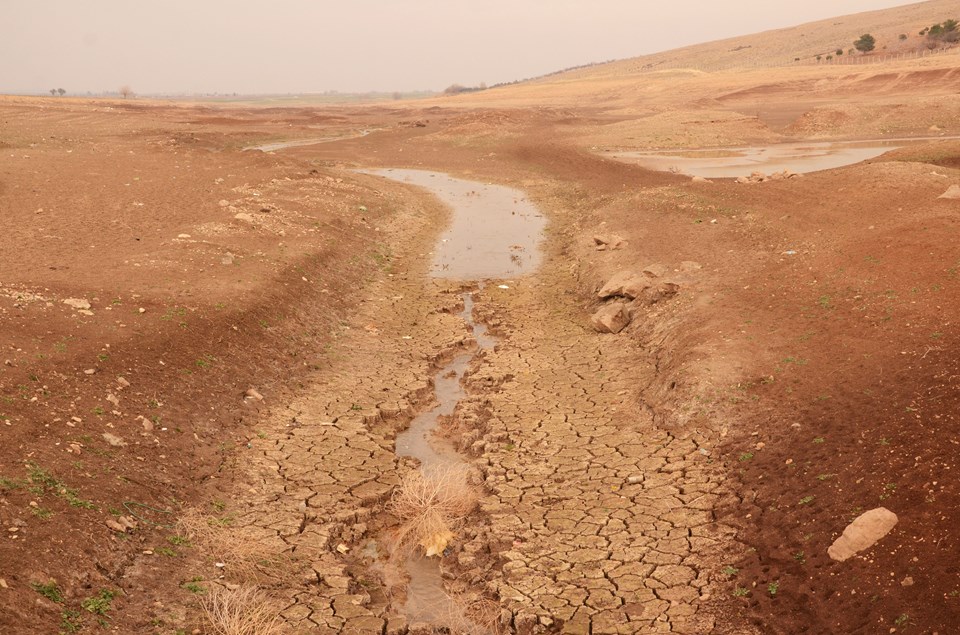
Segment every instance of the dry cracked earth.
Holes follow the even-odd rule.
[[[465,379],[468,396],[439,432],[451,438],[482,476],[484,497],[441,564],[449,593],[456,598],[495,598],[503,610],[491,628],[528,633],[705,633],[714,629],[710,564],[732,534],[716,524],[712,510],[722,490],[720,475],[694,433],[676,436],[654,425],[652,414],[634,398],[638,378],[654,368],[636,368],[636,355],[612,337],[597,335],[584,320],[579,306],[559,292],[565,282],[552,261],[540,273],[476,292],[475,319],[488,325],[500,340],[495,349],[476,356]],[[404,472],[415,466],[394,454],[395,433],[434,401],[431,377],[442,361],[474,344],[464,321],[456,315],[462,306],[457,285],[427,277],[422,253],[410,266],[376,282],[335,343],[331,368],[319,373],[298,399],[276,412],[260,438],[251,441],[226,543],[257,545],[253,553],[234,557],[241,578],[255,578],[285,601],[280,614],[293,632],[428,633],[444,624],[409,624],[401,612],[402,586],[388,580],[378,562],[377,540],[390,521],[383,507]]]

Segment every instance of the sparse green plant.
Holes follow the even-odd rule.
[[[805,552],[801,550],[793,554],[793,559],[803,565],[806,561]]]
[[[61,620],[60,627],[64,633],[73,633],[78,632],[83,628],[83,623],[80,612],[75,610],[65,609],[61,612]]]
[[[776,596],[779,589],[779,581],[769,582],[767,588],[770,596]]]
[[[48,583],[35,583],[31,585],[36,592],[49,600],[58,603],[63,603],[64,599],[56,581],[51,581]]]
[[[202,580],[202,578],[193,578],[192,580],[181,585],[185,589],[195,594],[203,594],[206,592],[206,588],[199,584]]]
[[[98,594],[86,599],[81,602],[81,607],[85,610],[95,615],[106,616],[111,609],[111,603],[117,593],[108,589],[101,589]]]
[[[817,437],[813,439],[813,443],[817,444],[821,444],[825,442],[825,438],[823,437]]]
[[[176,557],[177,553],[173,549],[163,546],[165,547],[159,547],[155,549],[155,553],[169,557]]]
[[[806,505],[812,502],[815,498],[815,496],[811,495],[809,495],[804,497],[799,500],[798,505]]]
[[[31,507],[31,513],[36,516],[42,519],[46,519],[50,518],[53,514],[52,510],[37,506],[38,507]]]
[[[50,493],[60,497],[67,501],[70,506],[89,509],[94,509],[95,505],[90,501],[80,499],[76,491],[68,487],[57,479],[51,474],[35,463],[28,463],[28,479],[31,484],[30,490],[34,493],[39,496]]]
[[[739,569],[731,565],[727,565],[720,571],[725,575],[730,576],[734,576],[739,573]]]
[[[830,479],[836,476],[836,474],[822,473],[816,476],[816,478],[821,481],[829,480]]]
[[[189,538],[184,536],[178,535],[168,536],[167,540],[173,545],[178,546],[184,546],[188,547],[192,546]]]
[[[732,594],[736,597],[745,597],[749,595],[750,591],[747,587],[736,586]]]
[[[748,461],[754,457],[754,454],[750,452],[744,452],[739,456],[738,461],[743,462]]]

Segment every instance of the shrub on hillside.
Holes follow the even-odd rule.
[[[854,47],[863,53],[866,53],[874,50],[876,45],[876,40],[871,34],[863,34],[859,39],[854,42]]]

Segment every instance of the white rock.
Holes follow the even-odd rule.
[[[960,199],[960,185],[952,185],[941,195],[937,198],[953,200]]]
[[[898,521],[897,515],[882,506],[863,513],[845,528],[842,534],[828,549],[828,554],[833,560],[844,561],[860,552],[870,548],[891,531]]]
[[[63,300],[63,303],[73,308],[80,310],[88,310],[92,307],[89,301],[85,299],[75,298],[68,298]]]
[[[121,438],[111,433],[103,433],[102,436],[107,443],[113,447],[122,447],[128,444]]]

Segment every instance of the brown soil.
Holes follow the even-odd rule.
[[[270,593],[291,632],[417,632],[396,612],[404,593],[394,574],[375,564],[370,549],[397,522],[385,510],[390,493],[410,465],[393,454],[393,435],[431,401],[430,377],[442,360],[471,343],[457,311],[460,286],[427,278],[428,255],[448,212],[421,191],[351,171],[352,167],[421,167],[522,188],[550,219],[538,274],[481,290],[476,312],[502,339],[495,351],[478,357],[467,378],[468,397],[447,428],[484,476],[481,508],[442,561],[450,590],[469,605],[504,608],[504,628],[518,632],[949,633],[960,620],[957,465],[959,228],[958,202],[936,198],[959,179],[957,141],[910,147],[865,164],[763,184],[701,183],[603,159],[602,149],[668,145],[694,147],[806,137],[845,138],[883,128],[903,135],[956,134],[956,95],[827,68],[665,78],[638,89],[620,78],[600,92],[542,84],[439,102],[353,108],[213,108],[181,104],[12,98],[0,100],[0,219],[9,248],[0,251],[0,416],[5,442],[0,450],[0,631],[14,633],[94,631],[99,618],[121,633],[211,632],[198,610],[203,591],[220,584],[258,584]],[[679,291],[634,302],[634,321],[619,335],[598,335],[588,325],[598,289],[614,272],[661,263]],[[877,546],[842,564],[828,559],[826,549],[858,512],[883,505],[901,521]],[[344,140],[265,154],[240,150],[256,142],[323,136]],[[805,100],[793,88],[819,71],[828,86]],[[597,251],[597,234],[622,236],[625,247]],[[116,594],[102,616],[89,600],[104,589]],[[137,522],[127,533],[107,526],[122,516]]]

